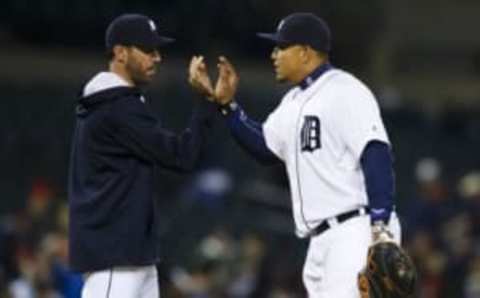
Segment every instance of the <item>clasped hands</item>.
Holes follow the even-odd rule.
[[[221,105],[226,105],[232,101],[237,89],[239,78],[233,66],[224,56],[220,56],[218,62],[217,66],[219,74],[214,88],[211,82],[203,56],[193,56],[190,63],[189,70],[189,83],[196,91],[205,96],[211,101]]]

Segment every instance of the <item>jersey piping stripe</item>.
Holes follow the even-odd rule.
[[[299,130],[299,125],[301,122],[303,110],[307,103],[315,96],[316,92],[313,92],[313,94],[305,100],[300,109],[299,114],[296,125],[295,138],[295,165],[297,180],[297,188],[299,197],[300,205],[300,211],[302,219],[306,228],[311,232],[313,228],[309,226],[308,222],[304,213],[303,198],[300,181],[300,170],[298,165],[299,157],[301,151],[298,145],[298,138],[297,134]],[[332,74],[332,76],[326,79],[321,85],[318,89],[324,88],[326,84],[330,80],[338,74]],[[301,132],[301,127],[300,130]]]
[[[300,177],[299,179],[300,173],[298,164],[299,160],[299,155],[301,151],[298,145],[298,138],[297,134],[302,117],[301,116],[304,108],[309,99],[307,99],[303,104],[300,109],[300,112],[297,121],[296,125],[295,138],[295,153],[296,151],[295,160],[295,164],[297,180],[297,188],[299,197],[300,205],[300,213],[305,226],[308,230],[313,229],[309,226],[304,213],[303,208],[303,199],[300,182]]]
[[[113,277],[113,267],[110,271],[108,284],[107,289],[106,298],[109,298],[110,296],[111,288]]]

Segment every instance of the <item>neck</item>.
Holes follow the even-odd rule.
[[[135,86],[136,85],[127,71],[124,66],[119,64],[114,61],[111,61],[109,65],[109,71],[119,76],[126,81],[128,85],[133,86]]]
[[[327,63],[328,63],[328,60],[323,58],[319,58],[317,59],[313,59],[303,67],[302,72],[300,78],[296,84],[297,84],[304,80],[314,71],[318,68]]]
[[[331,69],[332,69],[332,65],[327,61],[323,62],[325,63],[318,64],[316,68],[309,73],[303,80],[298,83],[298,85],[301,89],[305,89],[309,87],[311,85],[320,77],[326,72]]]

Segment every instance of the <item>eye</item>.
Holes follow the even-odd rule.
[[[143,53],[150,56],[154,56],[157,50],[154,47],[153,49],[151,48],[139,47],[138,49]]]
[[[290,47],[291,46],[293,45],[286,43],[281,43],[277,45],[277,48],[281,50],[284,50]]]

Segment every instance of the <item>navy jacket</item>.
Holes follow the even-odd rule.
[[[80,99],[77,106],[77,119],[72,142],[69,178],[70,230],[70,266],[76,271],[85,272],[105,269],[115,266],[140,266],[154,264],[159,261],[159,245],[157,229],[157,210],[154,198],[154,174],[156,166],[180,172],[191,171],[197,161],[208,130],[211,116],[216,109],[203,99],[194,111],[189,127],[181,134],[177,135],[165,129],[157,118],[140,99],[142,95],[140,89],[129,87],[113,87]]]

